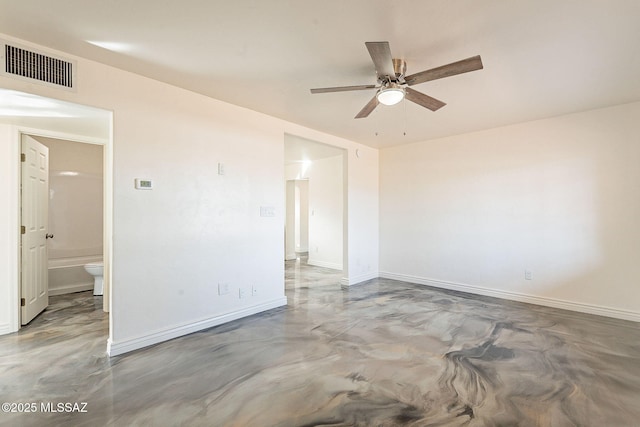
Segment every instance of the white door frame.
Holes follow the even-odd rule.
[[[76,142],[100,145],[104,145],[104,167],[103,171],[104,185],[104,209],[103,213],[104,235],[103,243],[104,271],[104,280],[105,286],[103,304],[104,310],[111,312],[111,296],[112,248],[113,200],[113,159],[112,136],[107,139],[20,126],[12,126],[11,150],[14,160],[14,169],[11,174],[12,179],[9,206],[14,208],[10,214],[9,228],[15,231],[9,235],[11,245],[15,248],[15,256],[10,265],[9,276],[14,284],[10,288],[10,299],[16,303],[10,305],[10,322],[13,332],[20,330],[20,296],[21,292],[20,263],[20,229],[21,217],[20,213],[21,205],[20,185],[21,181],[21,167],[20,156],[22,134],[60,139]],[[109,314],[109,335],[111,334],[112,316]],[[109,128],[113,129],[113,117],[111,113]]]

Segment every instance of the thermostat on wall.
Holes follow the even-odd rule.
[[[136,178],[135,181],[135,187],[136,189],[145,190],[151,190],[153,187],[153,181],[149,179],[144,179]]]

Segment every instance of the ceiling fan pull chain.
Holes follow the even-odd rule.
[[[407,124],[406,104],[406,98],[404,98],[403,101],[403,105],[404,123],[404,127],[403,136],[406,136]]]

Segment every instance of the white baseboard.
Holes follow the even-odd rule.
[[[344,277],[340,282],[342,286],[350,286],[354,285],[370,280],[380,277],[378,272],[372,272],[363,275],[351,277]]]
[[[94,286],[93,282],[88,283],[84,283],[61,287],[52,289],[50,288],[48,292],[50,297],[51,296],[73,293],[85,291],[89,290],[93,290]]]
[[[170,328],[160,331],[120,342],[113,342],[108,339],[107,350],[108,356],[116,356],[172,339],[235,320],[279,307],[287,305],[287,297],[281,297],[264,303],[221,315],[205,319],[195,322]]]
[[[285,261],[296,260],[297,258],[297,256],[295,252],[293,253],[289,253],[285,255]]]
[[[386,272],[380,272],[380,277],[390,279],[431,286],[446,289],[487,296],[567,310],[608,317],[632,321],[636,322],[640,322],[640,313],[632,311],[569,301],[546,297],[537,296],[513,292],[492,289],[460,283],[451,282],[409,275]]]
[[[12,333],[17,332],[17,329],[12,328],[11,325],[7,324],[2,324],[4,325],[0,325],[0,335],[3,335]]]
[[[314,259],[310,257],[309,257],[306,264],[310,265],[337,270],[342,270],[342,264],[340,263],[332,263]]]

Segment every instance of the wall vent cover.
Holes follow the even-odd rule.
[[[75,90],[75,61],[71,61],[19,47],[13,44],[0,41],[0,45],[2,48],[2,75],[14,77],[31,81],[35,81],[60,88]]]

